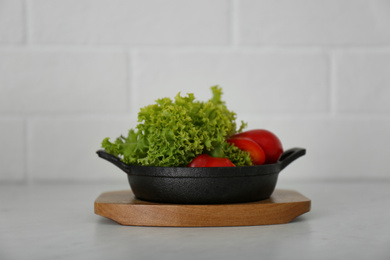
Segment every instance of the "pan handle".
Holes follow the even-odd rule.
[[[280,163],[281,171],[291,163],[300,157],[306,154],[306,150],[302,148],[292,148],[287,150],[283,153],[278,161],[278,163]]]
[[[121,161],[121,159],[115,156],[110,154],[103,150],[99,150],[96,152],[98,155],[98,156],[110,162],[118,167],[124,171],[127,172],[127,165]]]

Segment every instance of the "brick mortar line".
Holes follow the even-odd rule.
[[[61,44],[45,45],[33,44],[27,43],[29,44],[0,44],[0,51],[81,51],[90,52],[99,51],[103,52],[116,51],[148,51],[155,52],[153,51],[180,52],[203,52],[201,51],[210,52],[238,52],[242,51],[246,52],[255,51],[269,51],[276,52],[274,51],[288,52],[305,51],[309,52],[318,51],[353,52],[390,52],[390,45],[366,46],[334,46],[312,45],[298,45],[294,46],[290,45],[212,45],[156,45],[153,46],[149,45],[133,45],[135,46],[127,45],[71,45]]]
[[[27,5],[26,1],[28,0],[23,0],[22,3],[22,10],[23,28],[23,34],[22,45],[27,45],[28,39],[27,40],[29,22],[27,20],[28,15],[27,12]]]
[[[325,113],[303,113],[281,114],[271,113],[262,115],[249,113],[237,114],[237,121],[244,120],[255,120],[259,119],[264,120],[274,120],[278,121],[293,120],[335,120],[372,121],[386,121],[390,120],[390,114],[379,113],[375,114],[363,113],[350,114],[344,113],[333,115]],[[117,113],[101,114],[97,113],[75,114],[76,115],[62,113],[58,114],[44,114],[22,115],[16,115],[12,116],[8,115],[0,115],[0,120],[27,120],[27,122],[31,120],[83,120],[87,119],[92,120],[133,120],[136,124],[137,117],[137,113]]]
[[[230,45],[235,46],[239,45],[238,44],[237,25],[237,4],[236,0],[229,0],[229,23],[228,27],[229,31],[229,41]]]
[[[23,1],[24,7],[24,23],[25,29],[24,34],[25,32],[24,38],[25,36],[25,42],[26,46],[30,45],[31,43],[32,28],[31,17],[31,1],[29,0],[25,0]]]

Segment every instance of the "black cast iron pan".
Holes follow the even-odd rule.
[[[234,203],[257,201],[269,198],[275,189],[279,173],[292,162],[306,153],[306,150],[301,148],[292,148],[284,152],[278,162],[274,164],[255,166],[229,167],[201,167],[197,168],[183,167],[160,167],[129,165],[122,162],[119,158],[109,154],[102,150],[96,152],[102,158],[114,164],[127,173],[129,184],[134,194],[138,199],[155,202],[183,204],[211,204]]]

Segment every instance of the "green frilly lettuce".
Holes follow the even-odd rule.
[[[228,158],[237,166],[252,165],[249,154],[226,142],[226,138],[242,130],[247,125],[242,121],[239,129],[237,129],[236,121],[236,113],[228,110],[225,104],[221,99],[222,93],[222,89],[218,86],[211,87],[213,97],[207,102],[196,101],[193,94],[188,94],[185,98],[178,93],[174,100],[167,98],[158,99],[156,103],[145,107],[141,109],[138,115],[138,124],[135,129],[130,129],[127,137],[121,136],[116,139],[114,143],[110,142],[109,138],[105,138],[102,143],[102,147],[107,152],[121,158],[123,162],[130,164],[148,166],[186,166],[198,155],[205,153],[215,157],[221,157]]]

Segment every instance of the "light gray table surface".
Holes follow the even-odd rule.
[[[312,210],[287,224],[262,226],[190,228],[122,226],[110,220],[94,214],[94,200],[103,192],[107,191],[128,189],[127,183],[66,183],[0,184],[0,260],[17,259],[17,260],[30,259],[163,259],[299,259],[390,259],[390,181],[312,182],[291,181],[278,183],[278,188],[296,190],[312,200]]]

